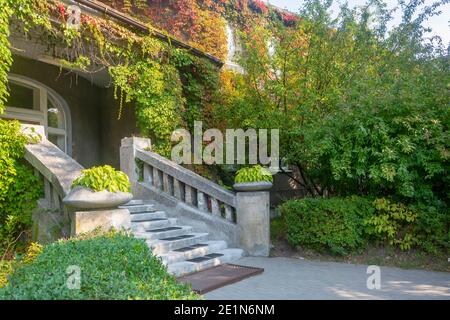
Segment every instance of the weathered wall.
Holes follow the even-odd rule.
[[[68,74],[64,70],[60,73],[60,68],[52,65],[14,55],[14,62],[11,69],[11,73],[22,75],[40,82],[56,91],[67,103],[71,112],[72,138],[72,157],[84,167],[103,164],[110,164],[119,169],[119,156],[120,140],[124,137],[133,135],[138,133],[135,123],[134,108],[128,105],[124,107],[121,120],[118,120],[119,104],[114,98],[113,88],[102,88],[95,85],[88,80],[72,73]]]
[[[108,164],[118,169],[120,168],[120,163],[119,156],[121,140],[123,137],[137,136],[139,131],[136,125],[135,110],[134,106],[130,104],[124,104],[122,111],[121,118],[118,120],[119,110],[119,101],[114,98],[114,88],[109,88],[104,90],[103,89],[101,100],[101,141],[101,159],[102,163]]]

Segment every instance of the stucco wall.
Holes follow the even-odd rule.
[[[114,92],[113,88],[103,89],[100,106],[101,108],[101,145],[101,159],[103,163],[111,165],[118,169],[120,168],[120,161],[119,156],[121,140],[123,137],[138,136],[139,131],[136,125],[135,110],[134,106],[130,104],[124,104],[122,110],[121,119],[118,119],[119,111],[119,104],[118,100],[114,99]]]
[[[21,75],[35,80],[55,90],[67,103],[71,112],[72,138],[72,157],[85,167],[103,164],[110,164],[119,169],[119,150],[121,138],[138,133],[135,123],[133,106],[124,106],[122,120],[117,119],[119,108],[118,101],[114,97],[112,88],[102,88],[97,86],[90,81],[82,77],[66,71],[52,65],[14,55],[14,61],[10,73]]]

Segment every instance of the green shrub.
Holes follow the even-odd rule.
[[[256,166],[250,167],[242,168],[238,170],[236,175],[235,180],[236,183],[259,182],[272,182],[273,178],[271,172],[267,169],[259,165],[254,165]]]
[[[13,265],[14,261],[8,260],[0,260],[0,288],[4,287],[7,283],[7,277],[11,274],[13,269]]]
[[[300,245],[320,251],[329,251],[334,254],[346,254],[350,252],[361,248],[365,245],[363,220],[372,214],[374,209],[369,199],[358,197],[349,197],[347,198],[307,198],[299,200],[293,200],[285,202],[280,208],[281,214],[285,222],[287,233],[287,239],[290,244],[294,246]]]
[[[397,246],[402,250],[408,250],[414,247],[418,247],[428,252],[433,253],[449,247],[449,230],[450,218],[449,214],[445,212],[445,205],[437,203],[433,206],[421,204],[419,205],[408,205],[385,198],[374,199],[373,205],[375,209],[375,213],[364,221],[366,233],[372,240],[383,241],[393,246]]]
[[[43,246],[37,243],[31,243],[26,250],[25,254],[21,255],[17,255],[14,259],[8,260],[4,259],[0,260],[0,288],[4,287],[8,281],[8,277],[13,273],[14,269],[20,264],[27,264],[32,263],[37,256],[42,252]]]
[[[8,280],[8,284],[0,290],[0,299],[196,299],[201,298],[191,291],[188,286],[177,283],[174,277],[169,275],[159,259],[153,256],[145,242],[122,233],[110,233],[89,238],[64,240],[46,246],[40,254],[29,264],[23,264],[16,268]],[[68,271],[70,266],[76,266],[80,268],[80,289],[69,289],[67,282],[73,274]]]
[[[116,192],[120,191],[125,192],[130,192],[130,183],[128,177],[125,173],[116,170],[112,167],[108,165],[93,167],[89,169],[82,170],[82,175],[73,181],[72,188],[76,186],[82,186],[90,189],[94,191],[100,191],[107,190],[111,192]]]
[[[0,219],[0,248],[10,247],[15,241],[31,224],[31,211],[36,207],[37,201],[41,196],[43,190],[41,181],[34,175],[33,171],[27,163],[23,160],[24,146],[27,142],[29,137],[21,133],[21,128],[19,122],[15,121],[9,121],[0,119]]]
[[[375,214],[365,219],[364,224],[366,227],[366,232],[379,240],[386,241],[393,246],[398,246],[403,250],[407,250],[417,244],[418,240],[414,232],[414,226],[418,216],[417,213],[413,212],[409,207],[401,203],[395,203],[385,198],[382,198],[374,200],[373,204],[375,208]]]
[[[430,253],[436,253],[443,250],[448,252],[450,248],[450,213],[448,207],[441,203],[437,202],[432,205],[428,204],[427,205],[423,204],[410,205],[413,211],[418,212],[418,217],[414,227],[414,231],[418,240],[418,246]]]

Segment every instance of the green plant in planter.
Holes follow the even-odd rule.
[[[273,178],[271,172],[267,169],[259,165],[254,165],[256,166],[250,167],[242,168],[238,170],[235,179],[235,183],[239,183],[260,182],[273,182]]]
[[[73,181],[72,188],[79,186],[85,187],[97,192],[100,191],[107,190],[110,192],[130,192],[131,190],[130,183],[128,177],[125,173],[116,170],[112,167],[108,165],[93,167],[89,169],[82,170],[82,175]]]

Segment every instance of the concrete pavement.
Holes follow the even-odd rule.
[[[408,270],[380,266],[380,289],[367,289],[367,279],[373,273],[367,274],[367,266],[341,263],[312,261],[298,259],[277,257],[273,258],[245,257],[239,260],[237,264],[261,267],[266,271],[262,274],[218,289],[206,294],[205,299],[222,299],[226,300],[241,299],[254,299],[258,300],[271,299],[441,299],[450,300],[450,273],[415,270]]]

